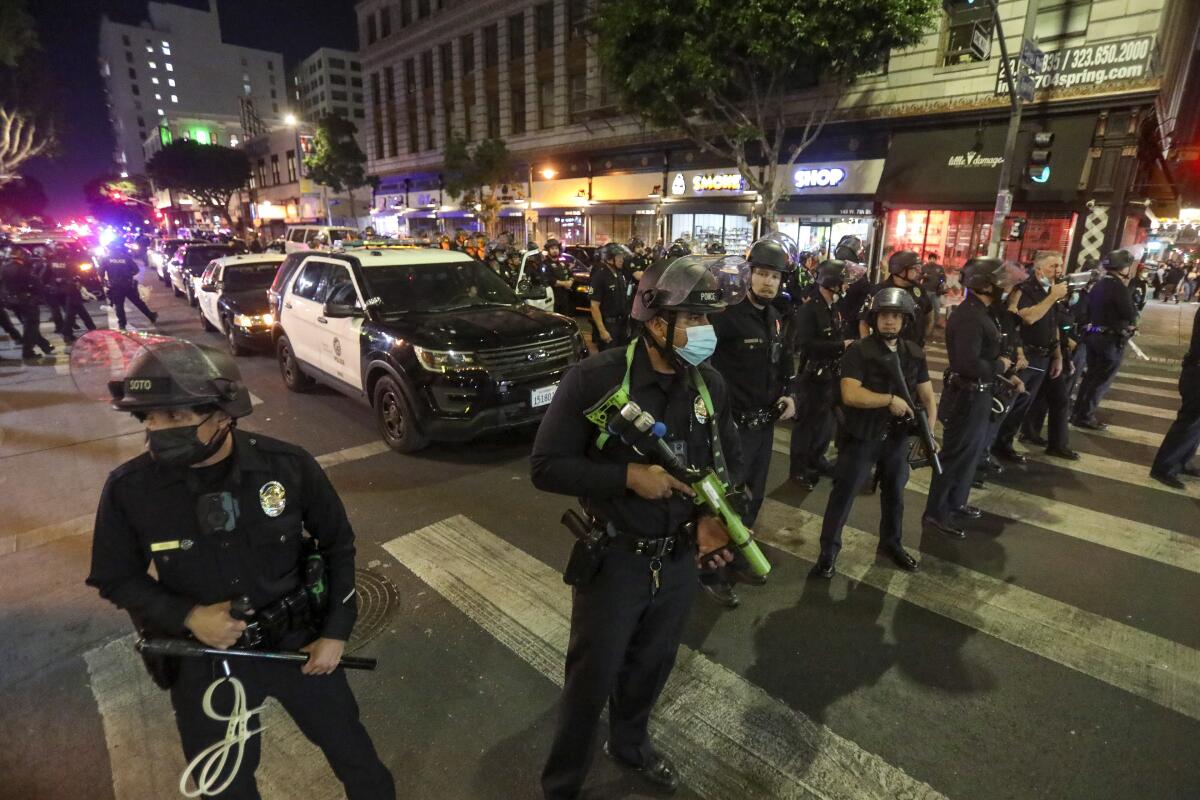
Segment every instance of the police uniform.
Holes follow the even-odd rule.
[[[325,559],[330,608],[318,635],[343,641],[349,639],[357,615],[354,588],[354,536],[340,499],[314,458],[296,446],[234,429],[232,457],[212,466],[197,469],[159,464],[146,452],[111,472],[103,490],[95,528],[89,583],[106,599],[128,611],[144,634],[187,637],[186,618],[194,606],[216,604],[245,594],[254,608],[264,608],[302,587],[302,529],[315,538]],[[269,696],[277,699],[308,738],[320,747],[351,798],[392,798],[395,789],[365,730],[343,669],[324,675],[304,676],[295,664],[230,660],[229,667],[246,688],[248,708],[258,707]],[[200,702],[209,684],[223,673],[215,659],[181,659],[170,692],[184,751],[189,760],[226,735],[226,723],[205,716]],[[235,494],[240,511],[233,531],[202,531],[195,509],[199,495],[223,490]],[[220,797],[258,798],[254,777],[261,749],[259,736],[246,741],[244,762],[232,784]],[[299,648],[315,636],[300,630],[290,634],[289,648]],[[232,694],[217,692],[215,709],[228,709]],[[158,578],[146,573],[152,561]]]
[[[1002,427],[1007,421],[1017,402],[1027,395],[1015,394],[1015,389],[1005,382],[993,385],[993,396],[1004,406],[1002,411],[995,402],[989,419],[984,448],[980,455],[980,468],[987,464],[994,469],[998,464],[990,458],[993,449],[1003,454],[1005,458],[1021,463],[1025,463],[1025,457],[1017,453],[1011,448],[1011,439],[1006,451],[1003,446],[995,447]],[[988,307],[988,313],[992,318],[1001,334],[1001,350],[1000,354],[1016,364],[1023,349],[1020,319],[1016,314],[1008,310],[1006,298],[998,300]]]
[[[933,313],[933,306],[929,294],[916,285],[901,286],[894,276],[890,274],[887,278],[871,287],[864,303],[860,304],[859,321],[863,318],[870,303],[870,298],[874,297],[880,291],[887,288],[901,288],[912,296],[916,305],[916,312],[912,323],[906,326],[901,335],[924,349],[928,321]]]
[[[901,541],[905,489],[910,473],[908,458],[911,420],[894,417],[887,408],[864,409],[841,405],[843,417],[832,489],[826,507],[821,529],[819,565],[832,565],[841,548],[841,535],[856,496],[864,485],[873,466],[878,465],[881,511],[878,548],[895,558],[902,554]],[[841,360],[841,379],[857,379],[865,389],[881,394],[900,394],[887,360],[898,354],[909,397],[918,397],[917,387],[930,381],[924,352],[915,343],[903,338],[897,339],[895,350],[876,332],[850,346]],[[916,567],[913,561],[906,569]]]
[[[1029,365],[1019,375],[1027,391],[1016,398],[1008,415],[1000,427],[994,447],[998,452],[1013,452],[1013,439],[1022,426],[1029,410],[1042,392],[1047,390],[1052,363],[1060,352],[1058,303],[1055,303],[1040,319],[1031,324],[1022,320],[1020,326],[1020,339],[1023,352]],[[1039,305],[1048,297],[1049,289],[1035,275],[1031,276],[1017,287],[1020,292],[1016,307],[1023,309]]]
[[[597,447],[598,430],[583,414],[621,383],[626,369],[626,350],[613,348],[568,370],[539,428],[531,457],[533,483],[541,490],[580,497],[588,512],[612,535],[594,581],[575,588],[564,687],[553,745],[541,779],[545,798],[577,798],[593,757],[596,725],[606,704],[609,710],[608,752],[625,763],[644,766],[654,755],[646,732],[651,710],[669,675],[697,586],[696,550],[685,529],[698,515],[694,500],[677,494],[666,500],[648,501],[625,489],[627,465],[648,462],[631,448],[611,439],[601,448]],[[639,341],[629,372],[630,399],[667,426],[669,444],[691,465],[712,466],[711,425],[718,424],[731,472],[738,473],[737,435],[721,375],[706,363],[698,369],[710,392],[717,419],[710,417],[701,396],[684,376],[657,373]],[[657,589],[652,574],[652,552],[661,552],[667,540],[671,551],[658,559]]]
[[[925,518],[941,526],[949,526],[950,513],[966,505],[976,466],[986,445],[993,397],[993,382],[1004,370],[1001,355],[1001,334],[985,303],[973,292],[949,316],[946,332],[949,365],[939,409],[939,417],[944,427],[942,453],[943,473],[932,478],[925,509]]]
[[[1129,331],[1138,319],[1129,288],[1114,274],[1110,272],[1103,276],[1089,292],[1087,300],[1087,325],[1084,330],[1083,340],[1087,348],[1087,368],[1082,378],[1073,411],[1073,423],[1087,427],[1096,427],[1095,412],[1121,364]]]
[[[818,291],[813,300],[798,308],[795,329],[795,348],[802,362],[795,383],[797,400],[796,423],[792,430],[790,446],[790,473],[792,477],[813,481],[826,467],[825,454],[834,432],[834,405],[836,399],[839,361],[845,349],[845,340],[852,338],[846,331],[837,303],[829,304]]]
[[[31,264],[25,258],[9,258],[0,269],[0,283],[2,283],[7,305],[15,311],[22,328],[20,339],[23,358],[36,358],[35,347],[40,348],[45,355],[53,352],[53,348],[40,332],[40,306],[39,301],[41,287]]]
[[[1063,366],[1058,377],[1046,376],[1041,387],[1031,402],[1021,426],[1021,439],[1032,444],[1045,445],[1048,451],[1054,451],[1060,454],[1070,454],[1068,421],[1070,416],[1071,396],[1083,370],[1086,348],[1080,343],[1074,308],[1070,305],[1061,301],[1056,303],[1047,316],[1052,317],[1058,336],[1057,346],[1061,355]],[[1048,417],[1048,436],[1044,439],[1040,433]]]
[[[157,314],[150,310],[139,295],[137,277],[139,270],[137,265],[127,253],[115,253],[101,259],[100,270],[108,287],[108,297],[114,309],[119,328],[125,330],[127,323],[124,301],[128,300],[153,323],[157,320]]]
[[[599,311],[605,327],[611,337],[610,341],[606,343],[601,340],[597,332],[595,339],[596,346],[601,350],[623,346],[629,342],[630,286],[624,270],[616,270],[606,264],[602,263],[592,270],[590,282],[591,288],[590,300],[599,304]]]
[[[1193,463],[1200,443],[1200,313],[1195,313],[1193,320],[1190,347],[1183,360],[1179,383],[1179,389],[1182,401],[1177,417],[1166,434],[1153,462],[1151,474],[1158,479],[1169,478],[1178,481],[1178,475],[1182,472],[1195,477],[1198,473]]]

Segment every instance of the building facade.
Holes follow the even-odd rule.
[[[733,250],[754,236],[754,195],[745,190],[733,165],[716,162],[674,131],[650,129],[617,111],[586,38],[587,0],[364,0],[357,7],[366,91],[365,148],[371,172],[382,179],[374,208],[379,220],[402,232],[470,226],[470,217],[440,190],[440,167],[448,138],[503,138],[521,166],[507,190],[501,225],[514,227],[536,219],[536,235],[597,242],[628,237],[717,239]],[[1035,20],[1036,40],[1048,57],[1032,103],[1027,104],[1012,173],[1013,209],[1004,225],[1005,256],[1025,260],[1037,249],[1059,249],[1078,263],[1107,249],[1139,241],[1151,217],[1170,213],[1177,200],[1170,162],[1173,142],[1189,141],[1196,125],[1189,94],[1200,4],[1183,0],[1041,0]],[[891,53],[885,68],[840,91],[829,123],[788,175],[778,224],[806,249],[826,251],[845,233],[859,235],[878,253],[891,246],[938,254],[953,267],[987,247],[1009,113],[997,34],[982,3],[954,0],[914,48]],[[1009,53],[1018,54],[1028,0],[1000,0],[999,12]],[[1054,134],[1050,169],[1031,181],[1024,167],[1037,133]],[[788,111],[801,123],[826,87],[790,99]],[[971,50],[975,30],[990,38],[987,48]]]
[[[292,104],[298,116],[307,122],[316,123],[323,114],[333,114],[349,119],[361,128],[364,124],[365,114],[364,87],[361,61],[357,53],[325,47],[318,49],[299,63],[289,76]]]
[[[143,173],[147,156],[142,146],[163,128],[172,131],[189,124],[206,124],[214,137],[212,143],[228,146],[239,132],[263,126],[269,128],[281,125],[286,111],[288,91],[281,54],[227,44],[221,40],[219,18],[211,0],[206,11],[162,3],[149,2],[147,19],[133,25],[102,16],[99,37],[100,69],[105,87],[110,120],[116,142],[113,157],[119,171]],[[226,120],[237,120],[236,127],[222,123]]]

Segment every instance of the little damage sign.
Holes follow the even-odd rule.
[[[1046,53],[1043,69],[1039,74],[1032,75],[1035,91],[1080,86],[1097,86],[1116,81],[1138,79],[1148,76],[1153,42],[1152,34],[1103,43],[1084,45]],[[1003,64],[998,66],[995,94],[1002,96],[1008,93]],[[1018,57],[1011,57],[1009,63],[1015,74],[1018,67]]]

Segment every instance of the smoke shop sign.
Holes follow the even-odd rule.
[[[960,168],[994,168],[1000,166],[1004,160],[1004,156],[985,156],[975,151],[969,151],[963,154],[954,155],[950,156],[947,163],[949,167]]]
[[[710,173],[692,174],[689,181],[683,173],[677,173],[671,185],[671,193],[676,196],[681,196],[689,193],[699,195],[717,192],[733,192],[740,193],[746,191],[745,181],[739,173]]]
[[[793,178],[795,188],[801,190],[816,187],[832,187],[839,186],[845,179],[847,175],[846,170],[840,167],[830,167],[828,168],[800,168],[795,171]]]

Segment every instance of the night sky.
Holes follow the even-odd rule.
[[[61,106],[58,154],[52,159],[39,159],[22,171],[42,181],[50,201],[48,213],[59,218],[85,212],[82,184],[110,168],[113,139],[106,117],[102,84],[97,64],[99,21],[103,13],[118,21],[135,23],[146,19],[147,0],[27,0],[27,6],[36,19],[41,43],[52,64]],[[355,0],[217,0],[224,42],[282,53],[288,68],[320,46],[357,50]],[[204,9],[206,0],[175,0],[174,4]]]

